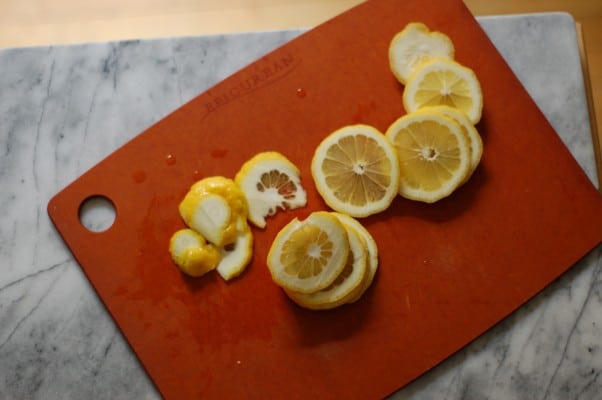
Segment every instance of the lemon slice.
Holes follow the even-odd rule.
[[[331,285],[345,267],[349,251],[349,245],[347,232],[337,218],[326,212],[315,212],[301,222],[296,217],[280,231],[274,240],[268,254],[267,263],[274,282],[286,289],[301,293],[314,293]]]
[[[216,176],[203,179],[193,184],[179,206],[179,212],[185,223],[191,228],[197,231],[212,243],[219,247],[235,242],[239,231],[238,225],[240,218],[246,219],[248,211],[246,199],[244,194],[233,180],[220,176]]]
[[[391,70],[397,79],[404,85],[417,66],[435,57],[441,57],[450,59],[454,59],[454,47],[452,42],[448,36],[440,32],[430,32],[429,28],[422,23],[413,22],[409,24],[400,32],[393,37],[389,47],[389,61]]]
[[[290,290],[285,289],[285,293],[295,302],[303,307],[311,309],[331,309],[346,303],[351,299],[356,297],[363,287],[363,279],[366,274],[367,268],[367,251],[366,244],[363,239],[352,227],[347,230],[350,252],[343,270],[336,278],[333,283],[326,288],[310,294],[300,293]]]
[[[475,124],[480,120],[482,111],[483,101],[481,89],[478,79],[472,70],[453,61],[445,59],[435,59],[421,64],[408,79],[403,94],[403,103],[406,111],[410,113],[427,106],[446,105],[459,109],[467,116],[471,123]]]
[[[237,239],[234,243],[225,247],[220,250],[221,259],[216,268],[216,270],[224,280],[228,281],[240,275],[249,263],[252,257],[253,251],[253,236],[251,230],[247,228],[247,229],[239,232]]]
[[[196,277],[200,276],[216,268],[220,260],[220,251],[214,246],[207,243],[203,237],[196,232],[190,229],[183,229],[174,233],[170,239],[169,250],[173,260],[180,270],[188,275]]]
[[[390,205],[398,192],[399,170],[394,149],[386,137],[373,127],[366,125],[350,125],[342,128],[332,133],[321,142],[315,151],[311,166],[312,175],[318,191],[326,203],[334,210],[356,217],[365,217],[382,211]]]
[[[263,152],[258,154],[245,163],[235,177],[235,181],[241,188],[247,199],[249,209],[248,218],[256,226],[262,228],[266,226],[266,217],[274,215],[278,209],[293,209],[306,206],[306,193],[301,185],[299,169],[283,155],[277,152]]]
[[[428,109],[429,112],[436,112],[452,119],[460,125],[463,133],[469,142],[470,158],[470,168],[466,180],[468,180],[475,170],[480,162],[483,151],[483,143],[480,135],[475,127],[462,112],[454,108],[447,106],[436,106]]]
[[[465,179],[469,172],[470,162],[469,142],[462,132],[460,126],[452,120],[439,114],[426,111],[419,111],[401,117],[390,126],[386,134],[396,149],[400,167],[400,180],[399,191],[400,195],[406,198],[431,203],[435,202],[451,194]]]
[[[360,289],[356,292],[354,296],[350,296],[347,300],[348,303],[352,303],[358,300],[371,285],[373,281],[378,268],[378,248],[375,240],[368,230],[357,220],[345,214],[337,213],[333,213],[339,220],[347,230],[348,234],[351,230],[358,234],[359,234],[366,246],[367,254],[367,270],[361,285]]]

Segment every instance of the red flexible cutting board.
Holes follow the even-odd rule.
[[[50,217],[164,397],[170,399],[217,398],[380,399],[425,372],[494,325],[550,283],[600,242],[602,235],[602,199],[461,1],[447,0],[374,0],[363,4],[297,38],[205,92],[129,142],[55,196],[49,204]],[[264,261],[273,237],[294,216],[326,208],[313,186],[309,167],[314,147],[330,132],[346,124],[368,123],[383,131],[403,112],[400,86],[389,71],[386,51],[393,35],[411,21],[420,21],[449,35],[456,45],[456,59],[474,69],[482,85],[485,107],[479,129],[486,145],[482,162],[470,181],[450,197],[430,206],[398,198],[387,212],[363,220],[380,248],[380,268],[373,286],[358,303],[327,312],[313,312],[296,307],[271,280]],[[299,166],[309,198],[305,210],[281,213],[269,220],[267,230],[255,230],[255,251],[252,264],[241,278],[226,284],[214,273],[199,279],[186,278],[173,266],[166,248],[171,234],[183,226],[176,207],[193,181],[212,174],[233,177],[242,163],[259,151],[279,150]],[[117,208],[115,225],[103,233],[90,233],[78,221],[78,208],[85,198],[99,194],[110,198]]]

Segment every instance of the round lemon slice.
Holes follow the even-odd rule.
[[[235,176],[235,181],[241,188],[247,199],[249,210],[248,217],[250,222],[261,228],[266,227],[266,217],[274,215],[278,209],[293,209],[305,206],[307,201],[306,193],[301,185],[299,169],[283,155],[277,152],[261,152],[246,162]]]
[[[188,275],[195,277],[201,276],[210,271],[216,268],[220,260],[220,251],[214,246],[207,243],[203,237],[193,230],[189,229],[183,229],[174,233],[170,239],[169,250],[174,263],[179,267],[181,271]]]
[[[472,70],[453,61],[445,59],[435,59],[421,64],[408,79],[403,94],[403,103],[408,114],[427,106],[447,105],[458,109],[466,115],[472,124],[476,124],[481,118],[483,103],[481,88],[478,79]]]
[[[286,289],[301,293],[314,293],[331,285],[346,265],[349,251],[349,245],[347,232],[337,218],[326,212],[315,212],[301,222],[296,217],[280,231],[274,240],[268,254],[267,264],[274,282]]]
[[[426,111],[439,113],[452,119],[460,125],[463,133],[469,142],[470,158],[470,168],[466,180],[468,180],[479,164],[483,153],[483,143],[480,135],[475,127],[462,112],[457,109],[447,106],[437,106],[427,109],[423,109]]]
[[[331,309],[337,307],[346,303],[358,296],[363,287],[363,282],[367,269],[367,246],[363,239],[352,227],[347,230],[350,251],[344,268],[336,278],[333,283],[326,288],[310,294],[300,293],[290,290],[285,289],[285,293],[295,302],[301,306],[306,308],[318,310],[323,309]]]
[[[333,210],[356,217],[365,217],[385,210],[392,202],[398,191],[399,169],[394,148],[384,135],[374,128],[367,125],[350,125],[342,128],[334,132],[324,139],[316,149],[312,160],[311,169],[312,175],[318,191],[324,200]]]
[[[377,244],[370,232],[357,220],[345,214],[337,213],[333,213],[345,227],[349,233],[351,230],[358,234],[359,234],[366,246],[367,254],[367,268],[366,273],[361,285],[360,289],[356,292],[354,296],[350,296],[347,300],[348,303],[352,303],[358,300],[371,285],[378,269],[378,249]]]
[[[401,117],[390,126],[386,134],[396,149],[400,167],[400,175],[399,194],[406,198],[431,203],[435,202],[449,195],[464,181],[470,170],[470,160],[469,143],[458,124],[452,120],[439,114],[426,111],[419,111]]]
[[[454,47],[452,42],[448,36],[440,32],[430,32],[429,28],[422,23],[415,22],[409,24],[400,32],[393,37],[389,47],[389,61],[391,70],[397,79],[404,85],[417,66],[433,58],[438,57],[454,59]]]

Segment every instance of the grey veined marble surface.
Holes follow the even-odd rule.
[[[297,30],[244,34],[48,47],[7,49],[0,51],[0,399],[155,399],[160,397],[46,215],[46,205],[51,196],[135,135],[226,76],[301,32]],[[391,397],[395,399],[602,399],[602,254],[599,246],[568,272],[523,307],[461,351]],[[566,14],[531,15],[479,18],[484,28],[594,183],[596,175],[584,89],[573,20]]]

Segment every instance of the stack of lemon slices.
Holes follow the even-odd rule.
[[[405,198],[432,203],[450,195],[453,191],[468,180],[480,162],[483,150],[483,143],[474,125],[478,123],[482,115],[483,99],[480,85],[474,71],[453,60],[455,51],[451,39],[441,32],[432,32],[423,23],[410,23],[392,39],[389,49],[390,68],[400,82],[404,84],[403,104],[407,114],[398,119],[388,128],[386,135],[396,150],[400,168],[399,194]]]
[[[344,214],[322,211],[313,213],[302,221],[295,218],[279,232],[272,245],[267,258],[267,263],[274,282],[281,286],[290,299],[303,307],[316,310],[333,308],[358,300],[371,284],[378,266],[377,246],[369,232],[356,220]]]
[[[356,217],[365,217],[382,211],[390,205],[397,193],[406,198],[429,203],[443,199],[468,180],[480,162],[484,145],[475,127],[481,117],[483,102],[479,81],[473,71],[453,60],[455,51],[451,38],[440,32],[431,32],[423,23],[410,23],[392,39],[389,48],[389,64],[394,76],[405,86],[402,101],[407,114],[392,123],[384,135],[371,126],[354,125],[341,128],[324,139],[317,147],[312,162],[312,173],[317,189],[328,206],[335,210]]]

